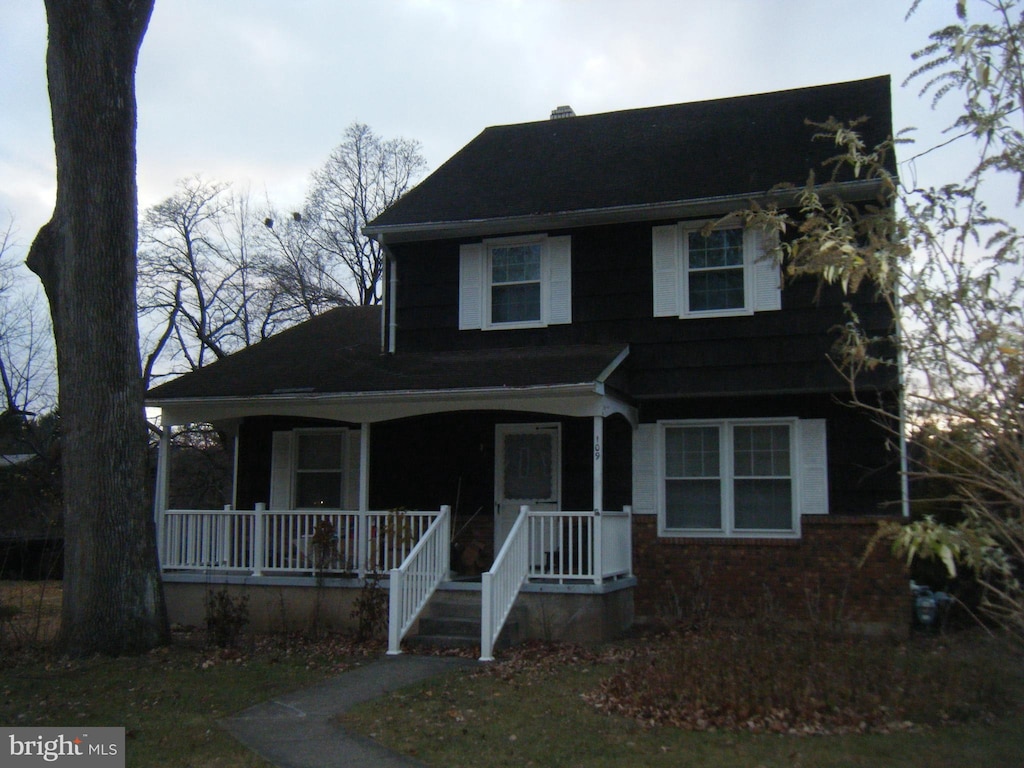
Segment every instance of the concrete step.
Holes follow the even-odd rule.
[[[425,635],[435,635],[465,637],[476,637],[479,641],[481,630],[481,623],[479,619],[465,618],[448,615],[421,616],[419,623],[418,634]]]
[[[444,618],[455,618],[471,620],[481,623],[482,607],[479,594],[475,594],[475,601],[463,600],[452,600],[446,596],[442,597],[436,595],[426,606],[423,615],[431,617]]]
[[[409,636],[406,640],[412,647],[429,648],[468,648],[479,647],[481,632],[481,597],[479,591],[441,591],[434,595],[421,614],[415,634]],[[520,640],[518,611],[514,609],[506,623],[496,644],[497,649],[506,648]]]

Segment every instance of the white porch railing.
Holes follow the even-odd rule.
[[[262,575],[312,574],[365,576],[369,572],[386,573],[404,561],[440,513],[436,511],[382,511],[266,510],[262,504],[254,510],[168,510],[163,513],[159,531],[159,549],[162,569],[166,571],[194,570]]]
[[[482,575],[481,600],[481,661],[493,661],[493,647],[507,618],[530,569],[530,546],[529,507],[523,506],[518,517],[496,557],[490,570]]]
[[[530,561],[528,578],[532,581],[564,583],[577,582],[591,582],[599,584],[610,578],[630,575],[632,559],[631,542],[631,509],[627,506],[621,511],[547,511],[529,510],[530,545]]]
[[[444,506],[401,565],[390,570],[389,599],[389,636],[388,655],[396,655],[401,653],[400,643],[439,584],[448,577],[450,565],[450,538],[451,524],[450,507]]]
[[[627,506],[621,511],[538,511],[523,505],[519,516],[489,571],[482,576],[481,662],[493,660],[493,647],[524,583],[599,583],[632,574],[631,508]]]

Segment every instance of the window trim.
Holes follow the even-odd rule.
[[[550,267],[546,235],[536,235],[527,237],[508,237],[483,240],[482,312],[482,330],[498,330],[547,327],[548,322],[550,299]],[[493,249],[537,244],[540,250],[539,277],[537,281],[540,289],[539,306],[539,317],[535,320],[498,322],[493,322]]]
[[[685,319],[749,316],[759,312],[781,310],[781,273],[777,264],[765,256],[767,247],[776,237],[756,227],[747,227],[737,224],[722,225],[715,230],[734,229],[743,231],[743,272],[744,302],[742,308],[691,311],[689,307],[689,268],[688,261],[689,233],[703,228],[712,222],[705,220],[687,220],[665,225],[657,225],[652,228],[652,269],[654,316]]]
[[[668,538],[791,539],[801,537],[802,452],[800,442],[801,436],[798,418],[744,418],[740,419],[665,420],[657,422],[655,451],[658,536]],[[734,504],[735,470],[733,465],[734,431],[735,427],[787,425],[789,434],[791,496],[791,527],[787,529],[736,529]],[[667,524],[666,479],[666,433],[669,429],[686,427],[718,427],[720,437],[719,470],[722,511],[721,527],[717,529],[670,528]]]
[[[680,233],[679,237],[680,245],[679,260],[681,317],[722,317],[754,314],[753,290],[754,259],[752,254],[755,249],[752,242],[751,230],[738,225],[715,227],[712,231],[738,230],[742,232],[742,263],[738,268],[742,268],[743,286],[743,303],[741,307],[703,310],[690,310],[690,278],[692,270],[689,264],[689,235],[694,232],[699,232],[708,222],[686,222],[679,225]],[[738,267],[728,267],[734,270]]]
[[[458,330],[476,330],[493,331],[541,328],[572,323],[572,235],[549,235],[545,233],[533,233],[524,235],[485,239],[459,245]],[[491,322],[492,280],[491,248],[519,244],[539,244],[541,249],[541,272],[540,276],[541,304],[539,321]]]

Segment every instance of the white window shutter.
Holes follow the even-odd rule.
[[[679,244],[679,231],[676,225],[652,227],[652,249],[654,317],[681,316],[679,273],[680,269]]]
[[[800,513],[807,515],[825,515],[829,512],[828,493],[828,483],[826,419],[811,419],[797,421],[800,462]]]
[[[484,248],[482,244],[467,244],[460,247],[459,322],[459,330],[474,329],[479,329],[483,326]]]
[[[657,469],[659,458],[656,454],[658,426],[654,424],[641,424],[633,434],[633,472],[632,505],[634,514],[657,514]]]
[[[571,237],[566,236],[548,238],[547,245],[549,272],[549,303],[548,324],[569,324],[572,320],[571,259]]]
[[[294,436],[291,431],[274,431],[272,437],[272,457],[270,495],[270,509],[277,510],[285,510],[290,509],[292,501],[292,485],[293,471],[292,460],[293,452],[292,448]]]
[[[774,258],[766,255],[765,236],[763,230],[753,227],[746,229],[744,236],[746,251],[752,255],[753,285],[754,296],[753,301],[754,312],[781,310],[781,273],[778,264]]]

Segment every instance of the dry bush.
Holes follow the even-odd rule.
[[[903,730],[917,725],[984,720],[1006,710],[1014,696],[998,673],[992,655],[1013,653],[1004,646],[979,637],[969,653],[961,653],[948,639],[916,638],[911,642],[816,633],[795,633],[756,623],[743,629],[716,629],[667,635],[586,698],[604,711],[625,715],[647,725],[668,725],[695,730],[725,729],[804,734]]]
[[[57,581],[0,581],[0,650],[7,652],[46,648],[53,642],[59,629],[62,594],[62,584]]]

